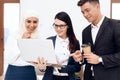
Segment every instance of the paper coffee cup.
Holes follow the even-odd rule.
[[[91,52],[91,45],[89,44],[84,44],[81,46],[84,53],[85,54],[90,54]]]

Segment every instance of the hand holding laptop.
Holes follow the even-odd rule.
[[[45,61],[46,59],[47,61],[46,65],[49,66],[54,66],[65,67],[63,66],[58,64],[56,58],[53,45],[52,40],[48,40],[38,39],[18,39],[18,45],[21,52],[21,56],[25,61],[35,63],[33,64],[37,64],[38,63],[38,59],[39,57],[43,57]]]

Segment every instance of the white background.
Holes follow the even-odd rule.
[[[35,0],[37,1],[33,0],[22,0],[20,1],[21,17],[23,14],[21,13],[23,13],[27,10],[31,10],[29,9],[35,10],[39,13],[40,19],[40,23],[39,27],[40,27],[41,36],[45,38],[52,35],[55,35],[54,29],[53,29],[52,25],[54,21],[54,17],[58,12],[63,11],[67,12],[70,16],[73,24],[74,30],[75,33],[77,37],[80,41],[80,43],[82,42],[81,39],[81,33],[83,29],[84,28],[89,24],[85,19],[82,14],[80,10],[80,7],[77,6],[77,2],[80,0]],[[108,17],[110,17],[110,0],[100,0],[101,10],[104,15]]]
[[[120,3],[113,3],[112,6],[112,18],[117,19],[119,19],[120,21]]]

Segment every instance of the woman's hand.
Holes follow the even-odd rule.
[[[82,61],[83,57],[82,59],[82,53],[78,50],[73,53],[69,55],[71,56],[69,57],[73,57],[76,62],[78,62]]]
[[[36,62],[30,61],[26,61],[29,63],[33,65],[35,66],[33,67],[37,67],[38,63]]]
[[[31,38],[31,33],[29,32],[24,32],[22,36],[23,39],[27,39]]]
[[[45,71],[46,69],[47,63],[46,59],[45,61],[43,57],[39,57],[38,60],[38,67],[41,71]]]

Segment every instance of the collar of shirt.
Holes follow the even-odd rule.
[[[69,42],[68,38],[64,39],[63,39],[58,36],[57,35],[56,40],[61,43],[63,42],[68,43],[69,43]]]
[[[93,28],[97,28],[95,27],[100,28],[101,25],[105,17],[104,15],[102,18],[97,25],[98,26],[94,26],[92,23],[91,26]]]

